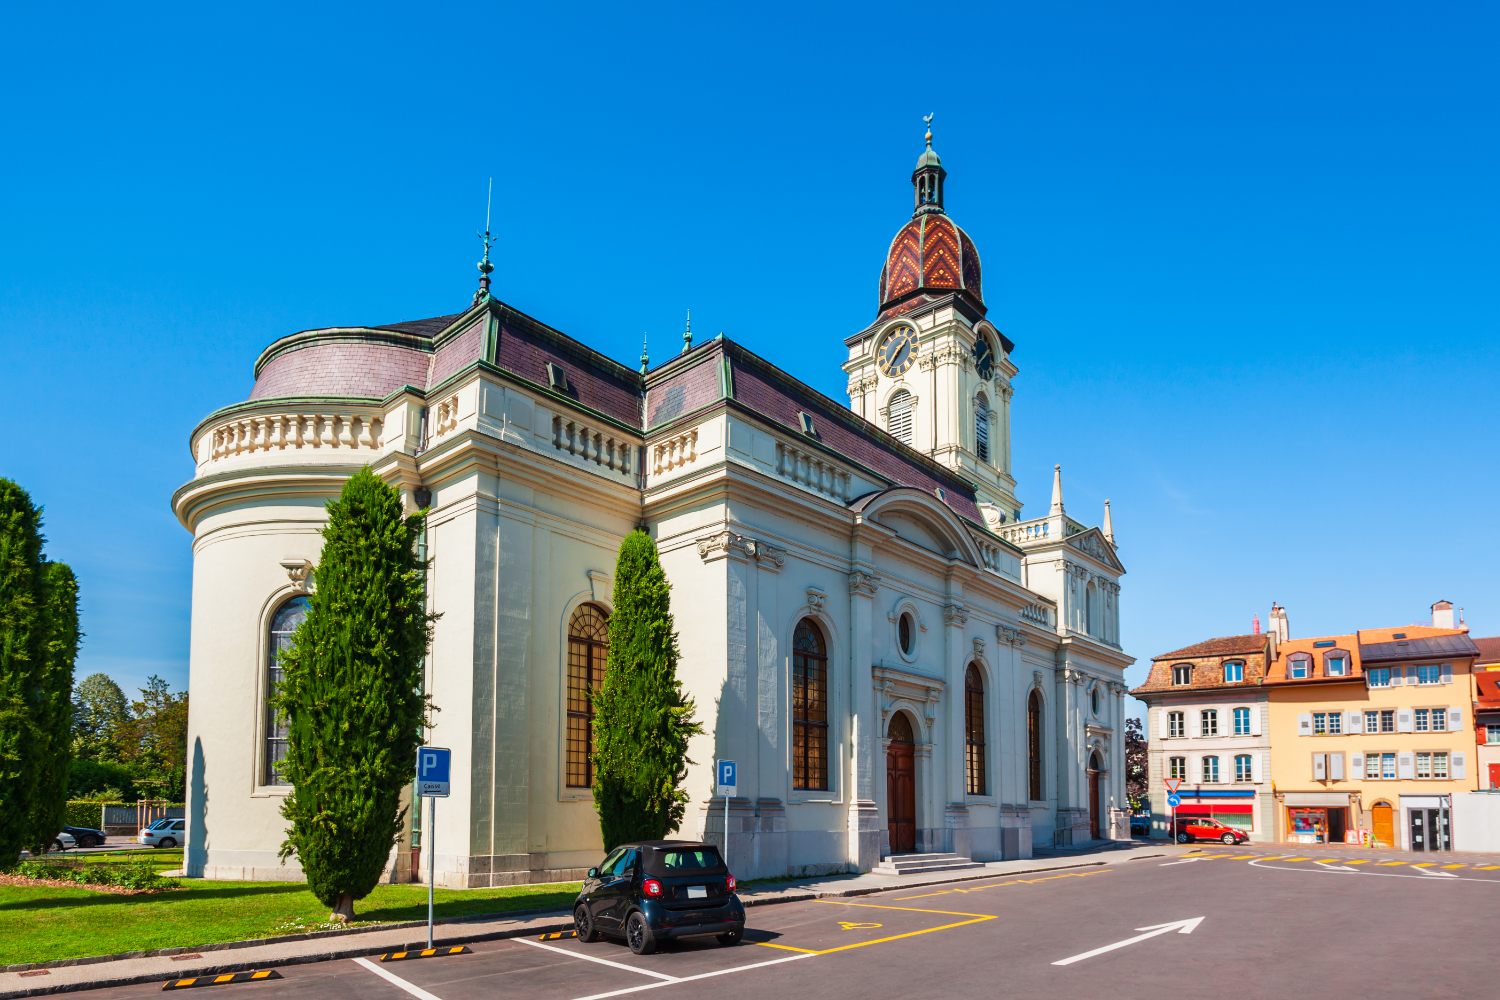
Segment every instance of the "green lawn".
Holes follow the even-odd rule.
[[[81,888],[0,887],[0,964],[19,964],[157,948],[198,945],[326,929],[327,908],[316,901],[302,883],[242,882],[183,880],[184,889],[156,894],[127,896]],[[437,918],[504,912],[511,910],[570,906],[581,886],[575,883],[468,890],[436,890]],[[419,885],[381,885],[355,907],[359,922],[390,922],[426,919],[427,889]]]

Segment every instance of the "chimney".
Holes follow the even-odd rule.
[[[1260,621],[1257,613],[1255,613],[1253,617],[1253,629],[1252,634],[1259,635],[1261,630],[1260,625]]]
[[[1273,601],[1269,622],[1269,630],[1275,637],[1276,643],[1286,643],[1290,638],[1289,625],[1284,607],[1278,605]]]
[[[1455,628],[1453,605],[1448,600],[1441,600],[1431,605],[1431,622],[1433,628],[1450,629]]]

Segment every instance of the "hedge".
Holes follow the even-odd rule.
[[[103,807],[107,805],[123,805],[127,803],[119,802],[85,801],[69,801],[67,804],[65,824],[71,826],[98,829],[102,828]]]
[[[120,864],[104,863],[84,864],[52,858],[24,858],[10,869],[10,873],[26,878],[60,880],[89,885],[107,885],[133,889],[169,889],[181,887],[181,882],[160,875],[150,861],[142,860]]]

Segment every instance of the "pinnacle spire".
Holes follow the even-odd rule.
[[[479,286],[475,293],[472,304],[477,305],[490,297],[490,274],[493,270],[493,266],[490,261],[490,249],[494,242],[490,233],[490,221],[492,202],[492,179],[491,177],[487,199],[486,223],[484,232],[478,235],[482,242],[484,250],[482,259],[477,266],[481,274],[479,281]]]
[[[643,332],[643,351],[640,360],[640,372],[643,376],[648,372],[649,364],[649,360],[647,350],[648,335]]]
[[[1064,509],[1060,468],[1060,464],[1054,466],[1054,477],[1049,515],[1055,515],[1064,513]]]
[[[690,308],[687,312],[687,318],[685,331],[683,336],[684,344],[682,353],[686,353],[692,348],[692,340],[690,318]]]
[[[1110,506],[1110,501],[1106,498],[1102,530],[1104,537],[1111,545],[1115,544]]]

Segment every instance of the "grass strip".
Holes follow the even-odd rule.
[[[187,947],[337,928],[327,923],[328,908],[317,901],[302,883],[191,880],[182,880],[182,888],[157,894],[124,896],[78,888],[0,886],[0,965],[22,964],[162,948]],[[580,888],[580,882],[467,890],[436,889],[435,908],[438,919],[542,908],[570,907]],[[356,905],[357,926],[426,919],[427,887],[420,885],[381,885]]]

